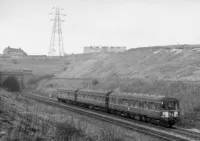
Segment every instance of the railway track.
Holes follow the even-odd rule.
[[[200,134],[195,132],[190,131],[179,128],[172,129],[161,127],[154,125],[142,122],[133,120],[117,116],[102,112],[98,111],[89,110],[86,108],[84,108],[72,105],[68,105],[61,103],[54,99],[50,99],[46,97],[41,96],[32,94],[16,93],[21,95],[24,97],[28,98],[47,104],[61,108],[74,112],[82,114],[96,119],[110,123],[135,131],[149,135],[159,138],[163,140],[174,141],[199,141],[200,139]]]

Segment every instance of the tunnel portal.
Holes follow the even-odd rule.
[[[18,92],[22,89],[20,89],[20,84],[16,78],[12,76],[9,77],[5,80],[3,84],[3,88],[7,89],[9,91],[14,92]]]

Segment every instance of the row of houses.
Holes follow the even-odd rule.
[[[101,52],[122,52],[126,51],[126,47],[122,46],[87,46],[89,47],[84,47],[84,53],[88,53]]]

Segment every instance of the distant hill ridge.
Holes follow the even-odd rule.
[[[179,44],[181,45],[177,44],[179,45],[166,45],[154,46],[140,47],[129,49],[130,50],[134,50],[147,49],[147,50],[152,49],[175,49],[173,48],[178,49],[189,49],[200,48],[200,44],[196,44],[192,45],[188,44]]]

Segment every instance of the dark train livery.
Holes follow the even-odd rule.
[[[179,115],[180,111],[179,106],[179,102],[177,99],[170,97],[154,95],[129,93],[109,92],[99,92],[79,90],[72,90],[66,89],[62,88],[64,89],[58,89],[57,92],[58,92],[57,99],[58,101],[66,103],[71,103],[90,108],[95,109],[103,110],[107,112],[120,115],[147,122],[164,126],[170,127],[174,125],[179,119]]]

